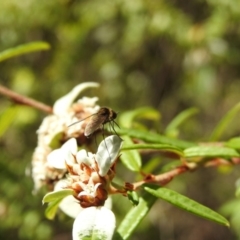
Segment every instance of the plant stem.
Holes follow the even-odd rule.
[[[29,106],[40,110],[44,112],[52,114],[51,113],[53,112],[52,107],[49,106],[35,100],[17,93],[7,88],[0,85],[0,93],[10,98],[10,99],[16,103]]]

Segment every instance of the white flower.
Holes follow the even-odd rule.
[[[59,208],[67,215],[75,219],[84,208],[82,208],[76,199],[71,195],[68,196],[64,198],[63,199],[59,205]],[[64,189],[67,185],[67,181],[65,180],[61,180],[55,185],[54,190],[55,192]],[[113,208],[112,207],[112,201],[111,197],[108,197],[108,198],[105,202],[104,206],[109,209]]]
[[[80,192],[78,196],[78,197],[85,196],[91,197],[93,200],[97,195],[97,191],[98,187],[102,184],[100,183],[98,183],[94,185],[94,183],[90,183],[86,184],[79,182],[79,184],[81,187],[82,185],[83,191]]]
[[[77,163],[81,164],[81,162],[90,167],[94,167],[94,161],[96,161],[98,165],[99,171],[100,176],[105,176],[115,161],[118,155],[122,142],[121,138],[115,135],[113,135],[108,137],[100,143],[96,155],[93,154],[83,149],[77,152],[77,143],[75,139],[70,139],[64,144],[63,144],[61,148],[53,151],[49,154],[47,158],[49,166],[62,170],[66,169],[66,164],[72,166]]]
[[[113,235],[116,223],[115,217],[112,211],[104,207],[89,207],[80,212],[74,222],[72,234],[73,236],[73,240],[79,240],[87,238],[92,239],[93,239],[96,235],[98,240],[99,239],[111,240]]]
[[[80,150],[76,155],[76,158],[78,163],[83,163],[89,166],[92,166],[94,163],[95,155],[89,152],[88,152],[84,149]]]
[[[53,107],[53,111],[55,115],[61,115],[66,114],[67,111],[70,107],[72,103],[76,98],[79,94],[81,92],[87,88],[94,87],[99,87],[99,84],[94,82],[85,82],[87,83],[82,83],[73,88],[71,92],[68,93],[68,94],[56,101]],[[86,101],[85,102],[86,104]]]
[[[97,112],[100,107],[96,103],[98,99],[97,97],[90,98],[84,97],[75,102],[74,101],[77,96],[82,93],[82,91],[88,88],[97,87],[100,85],[94,82],[85,82],[87,83],[82,83],[73,88],[70,92],[55,102],[53,109],[53,114],[45,117],[42,123],[37,132],[38,138],[38,145],[35,150],[33,155],[32,162],[32,175],[34,182],[36,192],[42,185],[47,184],[51,187],[53,182],[57,179],[61,179],[64,175],[62,170],[58,170],[64,168],[64,161],[59,160],[58,165],[54,171],[52,167],[47,163],[47,155],[55,148],[70,138],[80,138],[84,136],[85,122],[80,120],[85,118]],[[68,126],[75,122],[77,122],[80,121],[79,123],[69,127]]]
[[[48,165],[64,172],[68,172],[66,184],[64,188],[73,190],[75,198],[83,208],[94,206],[103,206],[108,197],[109,186],[115,174],[114,168],[112,167],[116,160],[122,143],[122,141],[117,135],[108,137],[100,143],[98,150],[96,154],[88,153],[83,149],[77,152],[77,143],[75,139],[70,139],[59,149],[55,150],[48,155]]]
[[[69,164],[69,165],[74,163],[74,157],[77,153],[77,144],[76,139],[72,138],[73,139],[69,139],[66,143],[63,144],[61,148],[54,150],[47,156],[48,165],[57,169],[66,170],[66,163]]]

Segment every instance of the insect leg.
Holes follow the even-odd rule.
[[[96,147],[97,145],[97,138],[95,133],[91,134],[94,136],[94,140]]]
[[[113,119],[110,123],[109,121],[110,126],[115,134],[121,139],[117,132],[116,131],[114,127],[114,124],[116,124],[118,128],[119,127],[120,128],[118,124],[117,123],[117,121],[116,123]]]
[[[105,140],[104,127],[104,123],[102,126],[102,135],[106,148],[109,155],[110,160],[111,158],[108,148],[107,147],[107,145]]]

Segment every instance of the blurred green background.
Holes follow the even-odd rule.
[[[122,112],[144,106],[152,106],[161,112],[162,117],[158,127],[161,132],[170,120],[177,114],[189,107],[196,107],[201,111],[182,128],[180,137],[189,141],[207,141],[214,127],[224,114],[240,100],[240,1],[215,0],[201,1],[166,0],[158,1],[136,0],[132,1],[122,0],[111,1],[45,0],[40,1],[28,0],[0,0],[0,51],[34,41],[45,41],[51,45],[51,50],[32,53],[6,60],[0,63],[0,83],[17,92],[43,102],[51,106],[60,97],[68,92],[80,82],[95,81],[101,84],[100,88],[85,92],[90,96],[99,96],[99,105],[106,105],[118,112]],[[45,114],[37,110],[23,106],[12,109],[13,124],[0,139],[0,239],[45,239],[64,240],[71,239],[71,228],[72,220],[61,216],[54,221],[48,221],[44,216],[44,208],[41,204],[43,193],[33,196],[31,192],[33,187],[32,179],[25,174],[29,172],[32,154],[37,143],[36,132]],[[240,209],[238,201],[232,202],[229,212],[234,212],[232,228],[229,229],[191,215],[163,202],[159,201],[131,239],[199,240],[204,239],[240,239],[240,231],[237,226],[240,222]],[[204,169],[178,177],[170,185],[178,191],[216,210],[224,204],[234,198],[235,182],[240,174],[237,166],[233,169]],[[239,115],[228,128],[222,140],[240,135]],[[119,221],[125,215],[125,209],[121,209],[123,197],[119,196],[115,200],[116,213]],[[2,114],[13,104],[4,96],[0,95],[0,113]]]

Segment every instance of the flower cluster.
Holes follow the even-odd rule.
[[[68,171],[67,180],[62,188],[72,189],[74,192],[73,196],[75,197],[83,208],[94,206],[103,206],[108,196],[109,188],[112,180],[115,175],[115,165],[121,145],[122,141],[118,136],[114,135],[108,137],[100,143],[96,154],[88,153],[83,149],[78,152],[76,140],[73,138],[69,140],[59,149],[52,151],[48,156],[48,165],[51,167],[61,171]]]
[[[32,164],[32,174],[35,185],[35,190],[37,190],[44,184],[51,186],[53,191],[45,195],[43,202],[54,203],[49,205],[46,212],[51,212],[51,217],[47,214],[48,218],[52,218],[57,205],[64,212],[71,217],[75,218],[73,229],[73,239],[77,240],[97,235],[99,239],[111,239],[115,228],[115,217],[112,211],[108,208],[112,200],[107,196],[117,190],[111,186],[111,182],[115,175],[115,166],[118,159],[120,149],[122,144],[122,140],[119,136],[113,135],[106,138],[100,143],[96,154],[88,152],[84,149],[77,149],[89,141],[84,135],[84,132],[87,122],[82,120],[78,124],[68,127],[73,123],[83,119],[97,112],[100,107],[96,104],[97,98],[83,98],[74,103],[74,100],[81,91],[89,87],[98,87],[97,83],[84,83],[77,86],[69,93],[57,101],[53,107],[53,114],[45,118],[38,131],[38,145],[34,152]]]
[[[53,187],[53,183],[58,180],[62,179],[66,172],[66,171],[61,170],[50,167],[47,162],[47,158],[48,154],[52,152],[54,148],[58,147],[71,138],[77,138],[78,142],[83,143],[87,140],[84,135],[84,130],[86,123],[86,121],[79,122],[71,127],[67,127],[71,124],[82,119],[83,119],[99,110],[99,106],[96,105],[97,97],[90,98],[84,97],[75,102],[74,101],[81,92],[87,88],[100,86],[96,83],[90,82],[80,84],[73,88],[68,94],[56,101],[53,107],[53,114],[45,118],[37,132],[38,136],[38,145],[35,150],[33,155],[32,162],[32,175],[34,182],[36,192],[42,185],[47,184],[51,188]]]
[[[75,218],[73,229],[73,240],[85,239],[87,237],[97,235],[99,239],[111,239],[115,228],[115,217],[112,211],[107,208],[105,202],[108,198],[108,194],[112,191],[111,186],[111,182],[115,175],[115,165],[118,158],[120,147],[121,149],[122,141],[116,134],[108,137],[100,143],[96,154],[88,153],[83,149],[78,152],[76,140],[73,138],[69,140],[59,149],[52,151],[48,156],[48,165],[59,170],[68,172],[66,180],[59,181],[55,188],[53,194],[57,194],[65,189],[71,189],[70,195],[64,198],[59,206],[66,214]],[[82,210],[79,209],[76,204],[76,199],[82,208]],[[75,201],[72,200],[74,196]]]

